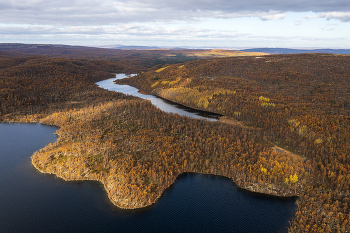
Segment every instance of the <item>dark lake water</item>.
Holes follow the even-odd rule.
[[[74,182],[66,182],[52,175],[39,173],[31,164],[30,157],[34,152],[57,139],[54,133],[58,128],[39,124],[8,124],[0,123],[0,232],[164,232],[267,232],[287,232],[287,228],[294,215],[296,198],[275,198],[263,195],[252,194],[237,187],[230,179],[217,176],[188,173],[179,176],[177,180],[162,196],[153,206],[142,209],[136,210],[122,210],[112,205],[108,199],[107,195],[100,183],[88,181]]]

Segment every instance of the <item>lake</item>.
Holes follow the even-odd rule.
[[[38,172],[31,164],[30,157],[35,151],[56,140],[55,132],[58,128],[39,124],[10,124],[0,123],[0,232],[248,232],[287,232],[287,228],[294,215],[296,198],[278,198],[265,195],[254,194],[239,188],[228,178],[210,175],[187,173],[180,175],[176,181],[153,206],[136,210],[123,210],[112,205],[100,183],[91,181],[67,182],[55,176]],[[197,114],[199,118],[204,117]]]

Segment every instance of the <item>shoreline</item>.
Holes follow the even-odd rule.
[[[107,194],[108,198],[113,205],[121,209],[126,209],[130,210],[135,209],[140,209],[150,207],[158,201],[162,197],[163,193],[173,185],[178,178],[180,176],[186,173],[191,173],[205,175],[218,176],[229,179],[239,188],[254,195],[264,195],[269,197],[278,198],[289,198],[298,197],[295,204],[298,204],[299,198],[299,194],[287,194],[269,193],[262,190],[261,191],[257,190],[252,190],[249,186],[245,187],[241,185],[232,177],[227,176],[223,175],[219,175],[211,173],[199,172],[186,171],[179,174],[175,177],[173,181],[171,181],[169,185],[162,190],[159,196],[156,197],[154,201],[149,204],[145,205],[129,206],[121,206],[114,200],[110,190],[107,186],[105,179],[96,179],[87,177],[85,178],[71,178],[69,179],[63,176],[58,173],[48,171],[44,171],[37,166],[33,161],[33,159],[31,156],[31,162],[34,168],[43,174],[47,174],[54,175],[57,177],[62,179],[67,182],[72,181],[96,181],[102,184]]]
[[[193,173],[208,175],[213,175],[228,178],[236,185],[241,189],[250,192],[250,193],[266,195],[272,197],[277,197],[281,198],[286,197],[294,197],[299,195],[296,193],[283,193],[283,188],[277,188],[275,185],[274,189],[264,184],[260,186],[259,183],[250,183],[244,186],[244,182],[240,182],[242,178],[204,172],[186,171],[182,172],[175,177],[170,177],[170,184],[165,187],[159,191],[159,195],[155,197],[153,201],[146,204],[137,204],[137,202],[133,202],[127,203],[128,201],[123,205],[115,200],[110,188],[106,187],[109,185],[108,179],[108,175],[104,176],[100,174],[86,174],[83,178],[80,174],[77,178],[74,173],[69,173],[61,174],[62,172],[48,171],[45,171],[37,166],[34,161],[32,155],[31,160],[34,167],[39,171],[44,174],[50,174],[55,175],[65,181],[97,181],[101,183],[106,191],[109,199],[113,204],[119,208],[124,209],[138,209],[148,207],[156,203],[158,199],[162,196],[165,191],[174,184],[175,180],[181,175],[188,172]],[[236,126],[250,129],[259,130],[254,128],[245,126],[243,123],[229,117],[220,114],[222,116],[218,117],[218,122],[229,124]],[[205,112],[211,114],[220,115],[215,113],[201,110],[202,109],[197,109],[183,105],[184,106],[193,109]],[[59,127],[59,126],[52,124],[40,123],[40,119],[37,123]],[[58,135],[57,143],[60,141],[60,136]],[[166,100],[168,99],[155,95]],[[171,100],[168,100],[174,103],[179,104]],[[128,199],[119,198],[122,200],[126,200]],[[63,172],[65,172],[69,170],[63,171]]]
[[[253,193],[266,195],[272,197],[293,197],[299,195],[296,193],[284,193],[284,190],[276,187],[272,188],[264,184],[260,186],[259,183],[253,182],[246,185],[242,185],[246,182],[242,181],[243,177],[233,177],[224,175],[205,172],[188,171],[184,171],[180,173],[175,177],[170,177],[169,185],[168,185],[159,191],[159,195],[155,197],[154,201],[148,202],[146,198],[146,204],[143,204],[135,202],[126,203],[129,201],[126,201],[125,205],[121,205],[116,199],[113,195],[111,191],[112,189],[107,186],[111,184],[108,181],[108,175],[106,176],[100,174],[92,173],[84,175],[85,176],[80,175],[76,176],[74,172],[69,172],[69,170],[64,170],[60,172],[54,170],[48,171],[41,168],[35,163],[34,159],[40,160],[40,158],[33,158],[33,154],[31,157],[31,162],[36,169],[40,172],[44,174],[48,174],[55,175],[65,181],[97,181],[101,183],[106,191],[109,199],[113,204],[119,208],[124,209],[138,209],[148,207],[156,203],[158,199],[162,196],[165,191],[174,184],[175,180],[181,175],[185,173],[194,173],[208,175],[213,175],[228,178],[236,185],[243,190]],[[248,128],[252,127],[246,127],[243,123],[226,116],[222,116],[218,117],[218,121],[224,123],[234,125],[239,127]],[[31,121],[30,123],[39,123],[44,125],[48,125],[60,128],[60,127],[54,124],[49,124],[41,123],[41,119],[35,122]],[[59,134],[56,142],[60,142],[60,136]],[[128,199],[118,198],[121,200],[126,200]],[[172,102],[177,103],[171,100],[169,100]],[[145,202],[144,200],[139,202]],[[118,196],[115,197],[119,197],[122,195]],[[164,99],[166,98],[160,97]]]
[[[173,103],[177,105],[180,105],[184,107],[198,111],[205,113],[211,114],[214,115],[218,115],[217,120],[218,121],[220,121],[220,118],[225,117],[225,115],[223,115],[220,113],[218,113],[210,111],[197,108],[189,106],[185,104],[177,102],[171,99],[166,98],[156,93],[150,93],[141,89],[140,88],[135,86],[131,86],[130,84],[117,84],[116,81],[119,80],[123,80],[121,79],[117,79],[113,81],[114,84],[119,85],[127,85],[131,87],[136,88],[138,92],[139,93],[144,95],[155,96],[162,99]],[[140,98],[142,97],[134,96]],[[123,78],[126,79],[128,78]]]

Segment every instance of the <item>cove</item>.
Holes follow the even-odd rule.
[[[85,181],[75,182],[66,182],[53,175],[43,174],[37,171],[31,164],[30,157],[33,152],[56,140],[55,132],[58,128],[39,124],[10,124],[0,123],[0,227],[2,232],[286,232],[295,210],[295,198],[275,198],[263,195],[257,195],[243,190],[236,186],[230,179],[218,176],[187,173],[180,175],[175,182],[154,205],[146,208],[134,210],[124,210],[113,206],[109,200],[105,191],[98,182]]]
[[[172,186],[164,192],[161,198],[153,205],[142,209],[132,210],[125,210],[115,207],[109,200],[106,193],[100,183],[88,181],[67,182],[53,175],[39,173],[31,164],[30,157],[35,151],[57,140],[55,133],[57,127],[47,126],[39,124],[10,124],[0,123],[0,228],[2,232],[286,232],[294,215],[296,198],[279,198],[256,194],[240,189],[228,178],[210,175],[187,173],[180,175]],[[198,118],[204,117],[197,114]]]
[[[128,75],[122,74],[116,74],[116,78],[106,80],[95,83],[100,87],[108,90],[120,92],[125,94],[139,97],[143,99],[146,99],[151,101],[153,105],[166,112],[175,113],[180,115],[187,116],[193,118],[197,118],[204,119],[212,121],[218,120],[219,115],[213,113],[200,111],[201,110],[192,109],[188,107],[180,105],[171,101],[169,101],[160,97],[152,95],[147,95],[140,93],[138,89],[134,87],[127,85],[119,85],[114,83],[115,80],[120,79],[128,78],[134,76],[135,74]],[[292,213],[293,213],[297,205],[291,205]],[[264,196],[267,198],[278,199],[278,197],[274,197]],[[294,204],[296,198],[289,198]],[[243,190],[250,195],[253,193]],[[289,220],[290,221],[292,220],[292,216]],[[260,194],[252,194],[254,195],[258,195]],[[285,198],[286,201],[288,198]],[[262,231],[261,229],[258,231]]]

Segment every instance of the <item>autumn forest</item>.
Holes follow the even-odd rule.
[[[251,191],[278,196],[298,196],[298,206],[289,232],[350,232],[350,66],[350,57],[346,55],[322,54],[311,54],[232,56],[214,55],[198,57],[175,51],[137,51],[140,57],[132,56],[135,51],[106,53],[105,50],[93,51],[71,48],[69,54],[54,55],[55,49],[39,54],[17,48],[0,52],[0,122],[39,122],[43,124],[59,126],[58,140],[32,155],[32,163],[41,172],[54,174],[66,180],[97,180],[103,184],[111,201],[117,206],[123,208],[140,208],[153,204],[182,172],[191,172],[220,175],[231,178],[238,186]],[[149,101],[99,88],[95,83],[122,73],[139,73],[134,77],[116,81],[120,84],[129,84],[146,93],[153,94],[186,106],[223,115],[217,122],[196,119],[163,112],[152,105]],[[175,56],[167,56],[175,52],[182,55]]]

